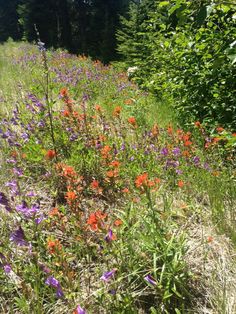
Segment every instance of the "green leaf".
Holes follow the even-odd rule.
[[[170,4],[169,1],[163,1],[159,3],[159,7],[163,7],[169,5]]]

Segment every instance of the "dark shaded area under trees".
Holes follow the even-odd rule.
[[[40,34],[41,41],[45,42],[46,46],[55,48],[62,47],[68,49],[70,52],[89,55],[93,58],[97,58],[106,63],[117,58],[116,47],[116,39],[115,34],[119,25],[119,16],[126,13],[130,0],[32,0],[0,0],[0,42],[4,42],[10,37],[16,40],[24,39],[31,42],[37,40],[37,36],[33,25],[36,24]]]

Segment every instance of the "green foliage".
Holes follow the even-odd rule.
[[[127,42],[125,35],[117,37],[120,42],[119,51],[127,61],[127,65],[138,66],[134,79],[143,87],[150,90],[158,95],[172,95],[174,99],[174,107],[180,120],[185,123],[190,123],[197,120],[208,122],[211,126],[222,125],[231,130],[235,130],[236,120],[236,108],[235,104],[236,90],[235,38],[236,34],[236,13],[234,4],[217,4],[217,2],[205,1],[200,2],[181,0],[173,1],[155,1],[155,10],[147,11],[148,13],[139,25],[138,35],[132,39],[129,33],[135,32],[133,20],[138,20],[136,16],[138,8],[136,5],[136,12],[130,10],[130,20],[122,20],[123,26],[123,32],[128,38]],[[128,47],[137,47],[134,59]],[[148,53],[142,54],[143,49]],[[139,9],[139,16],[142,16]],[[136,37],[140,35],[141,39]]]

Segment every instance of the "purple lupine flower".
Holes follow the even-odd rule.
[[[17,162],[15,159],[7,159],[6,162],[8,163],[12,163],[13,164]]]
[[[180,155],[181,151],[179,147],[175,147],[172,151],[172,153],[176,156]]]
[[[63,290],[62,289],[60,285],[56,290],[56,296],[59,298],[63,298],[64,296]]]
[[[108,233],[105,237],[105,241],[109,243],[110,242],[112,241],[113,237],[113,233],[111,229],[110,230],[109,228]]]
[[[120,150],[123,151],[124,151],[126,147],[125,144],[126,143],[122,143]]]
[[[11,264],[5,264],[3,267],[5,273],[8,274],[12,271],[12,269],[10,265]]]
[[[197,165],[199,164],[200,160],[201,159],[197,156],[194,156],[193,159],[194,164]]]
[[[108,291],[109,294],[114,295],[116,294],[116,290],[114,289],[112,289]]]
[[[36,193],[34,191],[30,191],[25,195],[28,197],[32,197],[36,196]]]
[[[161,149],[160,153],[165,156],[169,155],[168,154],[168,148],[164,147],[166,148]]]
[[[86,311],[79,305],[78,305],[75,311],[76,311],[77,314],[86,314]]]
[[[115,274],[116,270],[117,269],[114,269],[110,271],[104,273],[100,279],[106,282]]]
[[[148,275],[144,277],[144,281],[145,280],[152,285],[157,285],[157,283],[154,278],[150,275],[148,273]]]
[[[35,219],[35,223],[38,224],[40,224],[44,219],[45,221],[45,216],[43,215],[41,215]]]
[[[23,214],[24,214],[25,217],[29,218],[35,216],[35,215],[39,210],[40,207],[39,204],[33,204],[30,208],[28,207],[26,202],[24,200],[21,205],[17,205],[16,207],[17,211],[19,211]]]
[[[59,282],[55,277],[51,276],[50,276],[46,279],[45,284],[54,288],[56,288],[56,295],[59,299],[60,298],[64,297],[64,294],[62,290],[61,286]]]
[[[58,280],[54,277],[53,276],[49,276],[46,280],[45,283],[46,285],[56,288],[59,286],[60,286],[60,284]]]
[[[20,227],[18,229],[11,233],[10,238],[10,240],[19,246],[27,246],[29,245],[27,241],[25,239],[25,235],[23,230],[20,225]]]
[[[11,212],[12,210],[11,205],[10,207],[9,201],[5,195],[4,193],[0,192],[0,205],[3,205],[8,212]]]
[[[6,182],[5,186],[9,187],[11,191],[11,194],[14,196],[19,195],[19,191],[17,182],[16,180],[12,180],[14,181]]]
[[[16,167],[14,168],[13,169],[13,173],[18,176],[19,176],[19,177],[23,175],[23,170],[17,167]]]

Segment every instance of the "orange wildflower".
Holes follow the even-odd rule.
[[[118,219],[114,221],[114,225],[117,226],[119,226],[123,224],[122,220]]]
[[[120,162],[115,160],[116,161],[112,161],[110,164],[110,166],[114,167],[115,168],[119,167],[120,166]]]
[[[95,104],[95,110],[99,112],[101,112],[101,106],[97,104],[96,106]]]
[[[63,97],[68,97],[68,92],[67,88],[62,88],[60,91],[60,95]]]
[[[107,145],[106,145],[102,148],[101,152],[102,156],[103,159],[107,159],[109,155],[110,150],[111,152],[111,147]]]
[[[184,186],[184,182],[181,180],[179,180],[178,183],[178,187],[182,188]]]
[[[103,213],[99,210],[95,212],[90,214],[89,219],[88,217],[87,223],[93,231],[97,231],[99,227],[103,222],[103,221],[107,216],[107,214]]]
[[[118,106],[116,107],[115,108],[113,112],[113,116],[119,117],[118,116],[120,115],[122,108],[123,107]]]
[[[124,193],[128,194],[130,192],[128,188],[125,188],[121,191]]]
[[[213,237],[212,236],[208,236],[210,237],[207,237],[207,242],[210,243],[213,241]]]
[[[169,135],[172,135],[173,133],[173,128],[170,126],[168,126],[167,131]]]
[[[99,182],[97,180],[93,180],[91,184],[90,185],[92,189],[98,189],[99,187]]]
[[[108,170],[106,174],[108,178],[113,178],[118,176],[118,171],[116,170],[109,170],[109,172]]]
[[[132,99],[128,99],[124,101],[124,104],[129,105],[130,105],[134,102],[133,101]]]
[[[58,252],[59,251],[61,251],[62,247],[62,246],[59,240],[56,239],[55,241],[51,240],[48,240],[47,245],[47,249],[48,249],[50,254],[54,254]]]
[[[136,126],[136,121],[135,117],[131,117],[127,119],[129,120],[128,121],[131,125]]]
[[[56,216],[60,216],[60,214],[58,208],[54,208],[49,212],[49,216],[51,217]]]
[[[187,146],[185,147],[190,146],[192,145],[192,142],[188,140],[184,142],[184,146]]]
[[[155,137],[159,135],[159,129],[157,124],[154,124],[151,131],[153,137]]]
[[[189,151],[186,150],[182,152],[182,155],[185,157],[190,157],[190,155]]]
[[[224,128],[222,127],[217,127],[216,129],[218,133],[220,133],[224,131]]]
[[[67,177],[75,177],[76,175],[76,173],[73,167],[71,166],[64,165],[62,169],[62,176]]]
[[[66,197],[67,201],[72,201],[76,200],[77,196],[75,192],[71,191],[68,191],[66,194],[65,199]]]
[[[62,113],[63,116],[65,117],[69,117],[70,116],[70,112],[68,110],[64,110]]]
[[[148,174],[146,173],[144,173],[138,176],[137,177],[135,180],[135,184],[137,188],[140,188],[142,186],[147,186],[148,182]]]
[[[201,126],[201,125],[200,121],[197,121],[193,124],[198,128],[202,127]]]
[[[45,156],[46,158],[51,160],[52,159],[56,157],[56,153],[55,150],[48,150]]]

